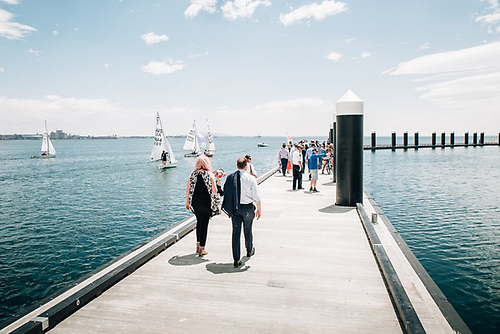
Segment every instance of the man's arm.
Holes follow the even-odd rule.
[[[256,211],[256,219],[258,220],[261,216],[261,203],[260,201],[256,203],[257,210]]]

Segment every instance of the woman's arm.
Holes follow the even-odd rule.
[[[188,178],[186,189],[186,201],[185,206],[187,210],[190,210],[189,199],[190,184],[191,174],[190,175]]]

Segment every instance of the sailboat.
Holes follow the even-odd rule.
[[[155,137],[151,154],[150,161],[162,161],[162,164],[157,167],[161,169],[172,168],[177,166],[177,162],[175,158],[174,154],[168,141],[165,135],[164,131],[160,117],[159,112],[157,112],[156,120],[156,124]],[[166,163],[162,159],[162,153],[165,152],[166,156]]]
[[[192,127],[186,138],[186,140],[183,149],[186,150],[190,150],[191,152],[184,155],[186,157],[196,157],[200,155],[201,154],[200,150],[198,134],[196,128],[196,124],[194,119]]]
[[[209,157],[213,157],[215,149],[214,138],[210,130],[210,128],[207,119],[207,133],[208,149],[205,153],[205,155]]]
[[[47,128],[47,123],[45,120],[45,131],[43,134],[42,138],[41,155],[36,155],[32,157],[34,158],[52,158],[56,157],[56,151],[52,144]]]

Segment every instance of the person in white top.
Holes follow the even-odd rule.
[[[299,190],[303,189],[302,184],[302,172],[301,172],[303,167],[302,164],[303,159],[302,158],[302,153],[303,147],[300,145],[298,145],[296,150],[292,152],[293,175],[293,180],[292,184],[293,190],[299,189]]]
[[[251,162],[252,160],[251,156],[250,155],[246,155],[245,157],[247,161],[247,170],[250,174],[256,178],[257,178],[257,173],[254,167]]]

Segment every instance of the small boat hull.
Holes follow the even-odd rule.
[[[266,143],[258,143],[257,146],[260,147],[267,147],[270,145]]]
[[[163,170],[164,170],[177,167],[177,163],[171,163],[169,164],[164,165],[160,165],[159,164],[158,169]]]
[[[184,157],[197,157],[201,155],[201,152],[192,152],[184,154]]]
[[[31,157],[34,158],[39,158],[44,159],[55,158],[56,156],[56,154],[49,154],[47,155],[35,155]]]

